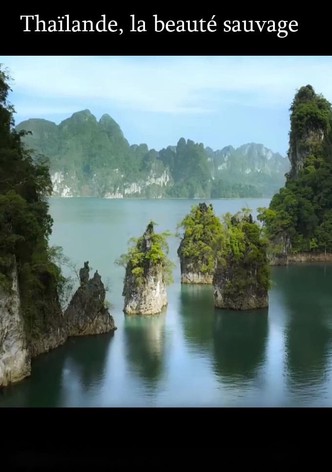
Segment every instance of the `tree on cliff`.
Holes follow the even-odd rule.
[[[51,191],[51,182],[46,162],[32,160],[31,154],[23,146],[21,140],[24,133],[15,131],[13,115],[15,110],[8,100],[10,78],[6,71],[0,66],[0,283],[5,289],[9,289],[11,285],[10,276],[14,264],[16,265],[20,290],[22,312],[27,330],[30,335],[38,332],[47,321],[49,314],[59,310],[58,293],[65,281],[58,266],[54,262],[54,251],[50,250],[48,242],[52,227],[52,219],[48,212],[47,196]]]
[[[268,209],[260,209],[258,219],[264,223],[267,235],[271,242],[271,251],[278,255],[285,255],[298,252],[332,252],[332,238],[331,234],[332,224],[332,112],[331,105],[324,97],[316,94],[312,86],[308,85],[299,89],[292,103],[290,119],[291,125],[288,157],[291,163],[291,169],[287,177],[285,186],[273,197]]]
[[[159,233],[155,233],[154,228],[154,223],[150,222],[142,236],[138,238],[132,238],[130,241],[131,245],[127,253],[122,255],[116,262],[126,268],[123,294],[125,297],[125,304],[124,311],[129,314],[151,314],[160,312],[162,307],[167,304],[166,285],[172,281],[172,274],[173,264],[168,257],[168,247],[167,238],[171,234],[167,232]]]
[[[220,241],[222,230],[221,220],[215,216],[212,204],[208,205],[202,203],[193,206],[190,212],[177,227],[184,230],[182,239],[178,249],[178,254],[180,258],[181,270],[181,279],[182,283],[212,283],[212,279],[216,264],[217,253],[220,246]]]
[[[268,291],[270,284],[270,271],[267,256],[267,241],[263,234],[261,227],[253,220],[249,210],[243,210],[234,215],[228,213],[223,216],[223,225],[224,229],[223,234],[222,245],[218,254],[218,261],[216,270],[213,277],[215,306],[222,308],[239,310],[254,309],[268,306]]]

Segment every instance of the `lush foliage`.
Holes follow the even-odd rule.
[[[165,283],[172,283],[172,272],[174,265],[168,257],[169,248],[167,239],[171,234],[167,231],[160,233],[154,233],[154,222],[150,222],[148,225],[146,230],[142,236],[138,238],[131,238],[129,242],[130,246],[128,252],[124,254],[122,254],[116,262],[125,267],[127,272],[134,276],[137,284],[141,284],[144,280],[144,278],[151,269],[161,270],[162,272]]]
[[[332,150],[331,145],[332,113],[330,103],[321,96],[316,94],[311,86],[301,87],[296,95],[291,107],[291,123],[289,156],[292,163],[292,168],[288,176],[285,186],[274,196],[268,209],[260,209],[259,218],[264,223],[267,234],[271,242],[271,250],[276,254],[283,254],[301,252],[332,252]]]
[[[213,274],[216,264],[217,253],[220,247],[220,241],[222,234],[222,226],[219,218],[215,216],[213,206],[201,203],[192,207],[191,211],[182,221],[177,227],[183,230],[183,236],[178,250],[178,254],[181,259],[184,258],[190,261],[193,265],[194,270],[206,274]]]
[[[267,240],[263,234],[261,226],[253,220],[249,210],[245,209],[232,216],[229,212],[223,216],[223,231],[222,244],[218,256],[218,270],[224,272],[231,274],[222,290],[229,296],[239,297],[247,291],[248,287],[257,287],[257,291],[267,291],[270,285],[270,270],[267,258]]]
[[[129,145],[117,123],[108,115],[103,115],[99,121],[86,109],[75,114],[58,125],[47,120],[33,119],[21,123],[18,127],[32,132],[23,138],[27,146],[40,154],[48,156],[51,173],[62,177],[54,187],[60,194],[63,189],[70,188],[73,195],[94,196],[102,197],[108,194],[121,194],[126,196],[154,198],[158,197],[183,198],[255,197],[270,196],[284,184],[284,175],[289,167],[288,160],[258,144],[244,145],[237,149],[228,146],[221,150],[215,151],[191,140],[181,137],[176,145],[159,150],[149,149],[146,144]]]
[[[21,139],[24,133],[15,131],[13,116],[14,110],[7,100],[10,89],[9,84],[10,79],[5,71],[0,68],[0,283],[7,291],[11,286],[11,275],[15,262],[17,267],[22,307],[22,311],[28,331],[32,335],[38,332],[42,325],[47,322],[48,316],[54,309],[58,308],[58,290],[66,283],[54,259],[52,249],[47,245],[52,226],[52,220],[48,212],[47,196],[51,191],[51,183],[47,166],[43,160],[33,160],[30,153],[23,147]]]
[[[312,86],[308,84],[307,86],[301,87],[295,96],[290,108],[291,114],[290,120],[291,124],[290,141],[291,145],[309,131],[316,130],[321,130],[325,133],[329,132],[331,128],[331,104],[321,95],[316,94]]]

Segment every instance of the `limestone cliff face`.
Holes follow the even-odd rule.
[[[84,184],[84,196],[96,196],[111,199],[118,199],[135,197],[156,198],[161,198],[165,197],[165,192],[171,180],[171,177],[168,170],[158,169],[151,170],[150,173],[142,178],[138,178],[134,181],[127,178],[124,174],[120,174],[119,169],[113,169],[107,182],[107,187],[101,185],[98,181],[97,177],[92,177],[88,184]],[[82,191],[83,185],[80,183],[78,173],[73,171],[65,173],[61,170],[51,172],[51,177],[53,188],[53,196],[66,197],[78,197],[82,196]]]
[[[12,284],[10,292],[0,289],[0,387],[4,387],[11,383],[19,381],[31,374],[31,358],[24,329],[23,321],[20,310],[20,298],[18,286],[16,266],[14,266],[11,276]]]
[[[190,258],[181,257],[180,261],[181,277],[181,284],[212,284],[213,280],[213,274],[209,273],[202,273],[199,269]]]
[[[14,266],[10,279],[12,283],[11,290],[0,289],[0,387],[4,387],[10,384],[21,380],[31,374],[31,359],[41,354],[57,347],[65,342],[69,336],[75,336],[99,334],[115,330],[114,321],[105,305],[105,288],[97,271],[90,280],[88,262],[81,271],[81,284],[73,297],[66,311],[62,313],[58,299],[57,293],[45,293],[45,303],[47,300],[47,312],[39,314],[38,318],[34,321],[33,326],[28,327],[21,306],[16,266]]]
[[[136,314],[148,315],[160,313],[167,304],[167,294],[165,282],[163,281],[162,270],[159,266],[147,269],[143,283],[138,284],[136,278],[127,271],[125,279],[125,284],[123,294],[125,298],[124,303],[124,312],[129,315]]]
[[[49,351],[63,344],[66,340],[68,336],[57,292],[55,287],[45,287],[40,296],[44,301],[45,308],[43,313],[39,313],[35,318],[32,328],[29,332],[28,341],[30,353],[32,358]]]
[[[327,135],[328,126],[328,108],[326,100],[316,94],[312,86],[308,85],[300,88],[295,97],[291,107],[291,123],[290,138],[288,156],[291,164],[291,168],[287,178],[296,179],[301,171],[304,167],[306,159],[310,156],[318,156],[320,152],[323,143]]]
[[[68,336],[76,336],[100,334],[116,330],[114,321],[105,305],[105,297],[106,293],[105,288],[100,276],[97,271],[91,279],[89,277],[89,267],[87,261],[84,268],[80,272],[80,277],[81,281],[80,286],[74,294],[68,307],[65,311],[64,315]]]
[[[245,277],[243,273],[239,274],[236,268],[229,265],[225,267],[218,267],[215,272],[213,280],[214,290],[214,299],[215,307],[224,309],[235,310],[247,310],[264,308],[268,307],[268,291],[261,286],[257,282],[256,268],[248,268],[247,267]],[[239,276],[243,281],[240,288],[238,285]]]
[[[299,136],[294,136],[291,142],[289,152],[289,159],[291,163],[291,169],[289,173],[289,178],[297,178],[300,172],[303,170],[305,161],[307,157],[315,153],[319,148],[323,142],[325,137],[325,132],[323,128],[318,128],[314,129],[307,129]]]

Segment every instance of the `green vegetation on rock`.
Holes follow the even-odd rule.
[[[163,281],[167,284],[172,283],[172,272],[174,265],[168,257],[169,246],[168,245],[167,239],[171,234],[167,231],[160,233],[154,233],[154,222],[150,222],[142,236],[138,238],[131,238],[128,252],[121,255],[119,259],[115,262],[120,265],[126,267],[126,272],[134,277],[136,283],[141,286],[144,281],[144,278],[151,269],[155,268],[162,271]]]
[[[10,79],[5,70],[0,68],[0,282],[3,287],[8,290],[12,284],[10,279],[13,268],[17,269],[18,280],[20,289],[21,307],[27,333],[29,339],[37,337],[44,328],[55,321],[60,311],[58,294],[65,281],[58,266],[54,263],[54,253],[48,244],[48,239],[51,233],[52,225],[52,220],[48,212],[47,196],[51,193],[51,182],[46,163],[42,160],[32,159],[31,153],[22,146],[23,131],[18,132],[15,128],[13,116],[14,110],[7,100],[10,89],[9,83]]]
[[[144,233],[140,238],[131,240],[131,246],[126,254],[123,254],[117,262],[125,267],[125,272],[124,285],[122,294],[124,297],[124,312],[129,315],[152,315],[160,313],[167,304],[167,296],[166,285],[172,281],[172,274],[173,264],[168,258],[168,246],[167,239],[169,232],[159,233],[154,233],[154,223],[150,221]]]
[[[201,203],[192,207],[191,211],[177,227],[183,229],[183,236],[178,249],[178,253],[181,263],[181,273],[189,272],[200,273],[204,275],[208,275],[212,277],[216,266],[217,254],[220,247],[220,242],[222,230],[222,226],[219,218],[215,216],[212,204],[208,205]]]
[[[222,242],[220,250],[218,254],[218,264],[214,275],[215,299],[217,307],[233,309],[252,309],[266,307],[268,304],[268,290],[270,286],[270,269],[267,257],[267,240],[264,235],[261,227],[253,220],[249,210],[242,210],[243,211],[233,215],[228,213],[223,216],[223,223]]]

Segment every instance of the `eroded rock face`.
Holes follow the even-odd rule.
[[[323,142],[325,137],[324,129],[317,128],[319,129],[309,129],[304,131],[300,137],[294,137],[290,147],[289,154],[289,159],[291,163],[291,168],[289,174],[289,178],[293,179],[297,178],[299,174],[303,169],[306,158],[310,155],[315,153],[321,146]]]
[[[291,111],[291,127],[289,135],[289,143],[290,145],[288,155],[291,164],[291,168],[286,180],[297,178],[304,167],[309,156],[316,158],[320,155],[325,153],[322,147],[328,135],[329,127],[330,104],[321,96],[316,94],[311,84],[300,88],[296,94],[290,109]]]
[[[11,383],[16,382],[30,375],[31,371],[31,358],[24,329],[23,320],[20,311],[20,299],[18,287],[16,265],[11,274],[12,285],[9,293],[3,289],[0,289],[0,387],[4,387]]]
[[[240,273],[235,269],[230,266],[218,267],[215,272],[213,280],[214,290],[214,299],[215,307],[224,309],[235,310],[247,310],[264,308],[268,307],[269,302],[268,297],[268,291],[258,284],[255,269],[246,269],[246,274]],[[239,279],[241,276],[241,287],[239,284]]]
[[[181,275],[181,284],[212,284],[213,280],[213,274],[200,272],[195,266],[195,265],[190,259],[182,257],[180,261]]]
[[[52,286],[46,286],[41,296],[43,298],[46,308],[44,313],[39,313],[34,323],[34,326],[29,335],[28,342],[31,357],[35,357],[41,354],[56,348],[61,345],[64,344],[68,337],[66,327],[64,323],[63,315],[56,287]]]
[[[86,262],[83,269],[80,270],[80,286],[73,296],[71,301],[64,314],[64,318],[67,329],[67,335],[71,336],[92,335],[105,333],[115,330],[114,320],[105,306],[105,297],[106,293],[105,288],[100,276],[97,270],[91,280],[89,277],[89,270],[88,262]]]
[[[143,282],[141,284],[137,284],[136,278],[128,273],[129,271],[126,272],[125,283],[123,294],[125,298],[124,303],[124,312],[130,315],[135,314],[148,315],[160,313],[167,304],[168,303],[167,298],[166,284],[163,280],[162,269],[157,266],[148,270]]]
[[[90,280],[88,263],[85,264],[80,273],[81,284],[73,297],[65,313],[61,312],[58,296],[55,290],[51,289],[45,295],[48,307],[43,317],[41,313],[38,327],[34,326],[30,333],[25,324],[21,308],[16,266],[15,265],[11,275],[12,285],[10,292],[0,288],[0,388],[19,381],[31,374],[31,358],[35,357],[42,353],[49,351],[63,344],[69,336],[92,335],[110,332],[116,329],[113,319],[105,305],[105,288],[98,271]]]

